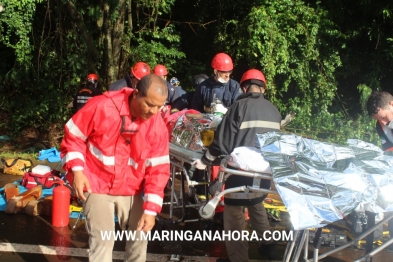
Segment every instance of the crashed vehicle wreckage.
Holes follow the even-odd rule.
[[[253,198],[257,194],[276,194],[280,196],[290,216],[294,237],[293,241],[288,242],[283,261],[298,261],[302,250],[304,259],[308,259],[308,246],[311,228],[317,229],[312,242],[314,246],[313,261],[317,261],[354,243],[368,236],[393,216],[393,200],[393,155],[384,152],[374,145],[355,139],[349,139],[345,146],[308,139],[292,134],[280,132],[272,132],[256,135],[256,148],[247,148],[236,150],[229,156],[223,156],[219,161],[215,174],[213,168],[208,166],[205,173],[205,180],[201,182],[193,181],[189,174],[189,167],[193,161],[203,156],[205,146],[214,139],[214,132],[206,139],[206,133],[214,129],[220,121],[217,116],[190,111],[184,111],[173,117],[168,123],[170,134],[170,150],[171,172],[169,187],[171,189],[170,202],[163,203],[170,206],[169,220],[173,223],[197,221],[201,219],[187,219],[186,208],[197,208],[202,219],[211,219],[222,202],[222,198],[227,194],[236,194],[240,198]],[[343,219],[354,211],[367,211],[372,219],[378,213],[384,212],[385,218],[375,225],[369,223],[369,228],[352,241],[323,254],[317,254],[321,243],[321,229],[325,226],[339,220]],[[253,177],[253,185],[227,189],[222,188],[226,180],[230,175]],[[207,201],[202,201],[192,204],[185,201],[185,195],[194,197],[196,185],[210,185],[208,192],[213,196]],[[373,251],[372,242],[366,248],[366,255],[357,261],[363,261],[393,243],[391,239]],[[274,181],[275,187],[262,189],[260,183],[262,179]],[[173,210],[181,208],[183,217],[176,220],[173,216]],[[180,190],[175,189],[175,179],[180,180]]]

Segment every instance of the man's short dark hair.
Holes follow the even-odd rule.
[[[150,87],[155,88],[155,91],[160,94],[164,96],[168,96],[168,90],[165,81],[160,77],[154,74],[150,74],[141,78],[138,82],[135,88],[139,91],[138,95],[145,98]]]
[[[389,93],[385,91],[374,91],[370,96],[367,101],[367,109],[369,116],[372,116],[378,113],[379,109],[386,109],[390,102],[393,101],[393,96]]]

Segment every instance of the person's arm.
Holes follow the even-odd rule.
[[[94,123],[98,123],[95,121],[96,115],[96,110],[100,110],[96,103],[88,103],[71,118],[66,124],[64,130],[64,136],[60,146],[61,156],[64,170],[68,173],[73,173],[73,184],[77,197],[84,200],[83,189],[85,188],[89,193],[90,189],[89,182],[85,176],[83,171],[85,166],[86,141],[95,128]]]
[[[239,95],[243,93],[240,87],[240,84],[236,81],[232,80],[234,84],[235,87],[233,92],[232,95],[231,104],[233,104],[237,99]]]
[[[147,137],[151,147],[150,155],[146,162],[144,188],[144,201],[143,208],[144,212],[138,223],[137,230],[147,232],[153,228],[155,223],[155,216],[161,211],[164,194],[164,189],[169,179],[170,171],[169,148],[169,142],[168,133],[164,123],[160,115],[155,116],[154,125],[149,130],[153,130]]]
[[[145,172],[144,203],[143,208],[145,214],[152,215],[154,216],[161,211],[165,187],[169,178],[170,171],[169,150],[169,138],[167,129],[160,115],[156,115],[154,121],[154,126],[149,127],[151,130],[147,137],[151,150],[149,157],[146,162]]]
[[[171,97],[169,99],[169,103],[171,106],[174,102],[176,100],[180,97],[178,88],[177,88],[172,85],[171,86],[172,89],[173,87],[173,91],[171,91]]]
[[[221,155],[228,155],[233,151],[233,147],[236,136],[239,129],[239,124],[242,121],[241,116],[239,113],[239,108],[238,104],[232,105],[224,116],[215,133],[213,142],[208,148],[201,160],[203,164],[207,165],[211,165],[216,158]]]
[[[201,85],[199,85],[196,89],[193,95],[193,96],[191,104],[190,109],[193,109],[198,111],[202,113],[204,112],[204,100],[203,96],[202,91],[203,90]]]

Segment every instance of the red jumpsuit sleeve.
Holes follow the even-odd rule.
[[[149,136],[149,140],[152,150],[149,157],[146,162],[144,197],[144,203],[143,208],[145,213],[155,215],[161,211],[164,194],[164,189],[168,181],[170,173],[169,148],[169,141],[167,129],[162,118],[158,115],[152,129],[155,130]]]
[[[67,172],[71,171],[73,167],[85,167],[86,152],[87,148],[86,141],[91,134],[95,128],[95,123],[99,123],[98,119],[100,114],[99,111],[99,107],[97,107],[97,102],[101,99],[97,97],[97,99],[93,98],[80,110],[75,114],[72,117],[66,124],[64,128],[64,136],[60,146],[60,149],[63,167]]]

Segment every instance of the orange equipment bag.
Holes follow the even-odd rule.
[[[5,159],[7,160],[1,159],[1,161],[3,165],[3,171],[5,174],[18,175],[24,175],[25,172],[31,171],[32,166],[32,162],[29,160],[17,158],[13,159]]]

